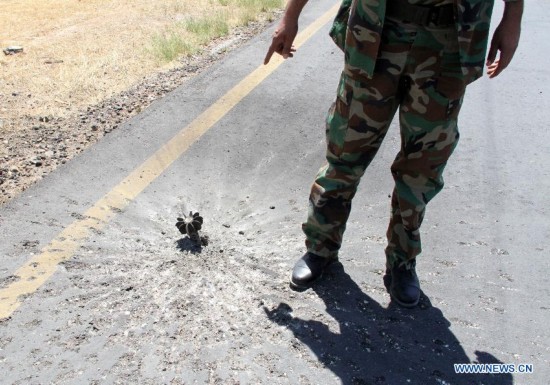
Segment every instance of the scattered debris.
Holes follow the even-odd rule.
[[[5,48],[4,47],[3,51],[5,55],[11,55],[21,53],[23,52],[23,47],[19,46],[9,46]]]

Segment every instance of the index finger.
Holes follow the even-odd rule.
[[[264,65],[268,64],[272,56],[275,51],[275,48],[273,43],[269,48],[269,49],[264,59]]]

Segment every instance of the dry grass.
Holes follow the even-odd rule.
[[[22,116],[64,116],[100,101],[130,87],[145,76],[172,66],[179,56],[195,54],[202,45],[214,38],[226,35],[230,29],[247,23],[259,17],[269,17],[269,11],[283,7],[283,0],[3,0],[0,4],[0,46],[19,45],[24,46],[24,53],[10,56],[0,53],[0,120],[0,133],[10,128],[9,121]]]

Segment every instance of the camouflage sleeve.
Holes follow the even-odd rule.
[[[352,0],[343,0],[334,21],[329,34],[338,47],[343,51],[345,50],[345,39],[348,22]]]
[[[348,28],[346,32],[345,45],[346,71],[360,78],[370,78],[373,74],[381,39],[381,35],[385,18],[386,0],[353,0],[348,21]]]
[[[462,71],[468,84],[481,77],[486,57],[491,16],[493,8],[493,0],[458,0],[458,7],[457,21],[459,44],[459,49]]]

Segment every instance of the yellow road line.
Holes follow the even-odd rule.
[[[38,254],[33,257],[13,274],[20,278],[0,291],[0,319],[9,318],[21,304],[22,298],[33,293],[53,275],[59,263],[70,258],[76,252],[80,245],[90,234],[92,230],[101,230],[119,210],[123,209],[177,159],[210,128],[214,125],[266,78],[284,61],[277,54],[267,66],[261,65],[225,94],[170,140],[140,166],[134,170],[121,182],[84,213],[84,219],[75,221],[60,233]],[[339,5],[337,4],[311,24],[296,37],[294,44],[296,48],[301,46],[335,16]]]

